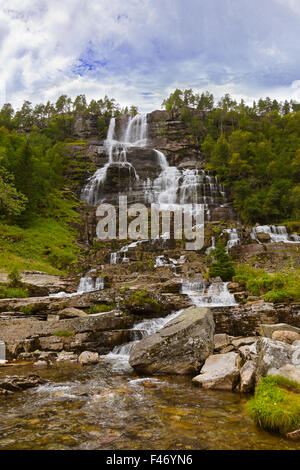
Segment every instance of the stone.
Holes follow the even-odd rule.
[[[27,376],[23,375],[0,377],[0,395],[10,395],[13,393],[17,392],[38,386],[43,384],[47,382],[47,381],[41,378],[37,374],[32,374]]]
[[[257,380],[262,376],[267,376],[270,369],[279,369],[283,366],[288,364],[292,364],[292,360],[293,354],[298,350],[285,343],[277,341],[272,340],[268,338],[260,338],[257,342],[257,350],[258,354],[257,367]]]
[[[256,360],[257,358],[257,352],[256,343],[252,343],[254,344],[246,345],[239,347],[239,351],[242,356],[244,360]]]
[[[242,337],[244,338],[240,338],[234,339],[231,341],[233,345],[237,348],[240,348],[241,346],[250,345],[256,342],[258,338],[256,337]]]
[[[40,360],[36,361],[33,365],[35,367],[46,367],[48,366],[48,362],[45,360]]]
[[[288,344],[292,344],[296,341],[300,340],[300,334],[294,331],[277,330],[272,333],[272,339],[277,341],[281,341],[286,343]]]
[[[286,437],[289,439],[296,441],[300,440],[300,429],[299,429],[297,430],[296,430],[292,432],[286,434]]]
[[[65,362],[63,361],[77,362],[78,358],[78,357],[75,353],[71,352],[63,351],[59,353],[57,357],[57,362]]]
[[[215,335],[214,336],[214,350],[217,351],[229,345],[230,344],[230,340],[228,335],[226,334],[217,334]]]
[[[207,358],[200,374],[192,379],[192,382],[206,389],[211,389],[233,391],[238,384],[239,378],[240,357],[238,353],[232,352],[225,354],[212,355]]]
[[[262,243],[266,243],[270,242],[270,234],[262,232],[257,232],[256,235],[258,240]]]
[[[58,314],[61,319],[79,317],[87,317],[88,315],[87,313],[79,309],[73,307],[69,307],[62,310]]]
[[[245,393],[249,393],[253,391],[255,386],[255,382],[256,366],[255,362],[250,360],[246,362],[243,366],[240,371],[240,392]]]
[[[78,359],[78,362],[83,365],[95,364],[99,362],[99,354],[95,352],[85,351],[81,353]]]
[[[296,382],[300,384],[300,368],[290,364],[286,364],[288,365],[283,366],[278,369],[274,368],[269,369],[268,374],[269,375],[278,375],[280,376]]]
[[[262,324],[261,327],[261,332],[262,336],[264,336],[268,338],[272,338],[273,332],[278,331],[291,331],[300,334],[300,328],[284,323],[279,323],[275,324]]]
[[[156,333],[147,337],[136,344],[131,351],[129,362],[132,367],[138,372],[161,375],[166,374],[183,375],[194,374],[199,371],[205,360],[213,351],[214,343],[213,337],[214,333],[214,320],[209,308],[190,307],[182,312],[179,316],[172,320],[162,329]]]

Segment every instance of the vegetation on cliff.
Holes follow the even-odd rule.
[[[173,116],[182,119],[186,124],[195,141],[199,146],[207,160],[207,168],[215,172],[220,181],[225,184],[230,194],[232,202],[245,222],[250,224],[280,222],[287,220],[299,220],[300,214],[300,104],[292,101],[281,103],[269,98],[261,99],[249,107],[242,99],[239,104],[227,94],[216,105],[213,95],[207,92],[200,95],[190,90],[181,91],[177,89],[163,103]]]

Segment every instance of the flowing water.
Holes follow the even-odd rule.
[[[260,243],[257,236],[258,233],[264,233],[270,235],[270,243],[277,243],[281,242],[286,243],[300,243],[300,236],[296,234],[289,235],[285,226],[265,225],[261,226],[257,226],[252,228],[251,233],[251,238],[259,243]]]

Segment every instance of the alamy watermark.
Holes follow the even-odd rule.
[[[151,209],[140,203],[131,204],[129,207],[127,201],[127,196],[119,196],[119,204],[118,208],[110,204],[105,203],[101,204],[97,207],[96,214],[98,221],[96,231],[97,237],[102,240],[124,239],[141,240],[156,240],[160,238],[167,239],[173,238],[177,240],[186,240],[185,250],[200,250],[204,244],[204,205],[200,204],[151,204]]]

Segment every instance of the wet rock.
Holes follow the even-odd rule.
[[[277,330],[272,333],[272,339],[277,341],[281,341],[286,343],[288,344],[292,344],[296,341],[300,340],[300,334],[295,331],[289,331],[281,330]]]
[[[208,357],[199,375],[193,378],[192,382],[206,389],[226,390],[230,391],[234,390],[238,383],[240,374],[239,369],[241,361],[239,354],[232,352],[225,354],[219,354]]]
[[[240,392],[245,393],[249,393],[253,391],[255,386],[256,362],[250,360],[246,362],[243,366],[240,371]]]
[[[199,370],[208,356],[212,353],[214,345],[213,341],[214,327],[213,318],[209,308],[190,307],[173,320],[168,323],[165,327],[153,335],[149,336],[138,343],[133,348],[130,356],[129,363],[134,369],[139,372],[155,375],[170,374],[182,375],[193,374]]]
[[[287,438],[295,441],[299,441],[300,439],[300,429],[296,430],[292,432],[286,434],[286,436]]]
[[[85,351],[81,353],[78,359],[78,362],[83,365],[95,364],[99,362],[99,354],[95,352]]]
[[[270,242],[271,239],[270,234],[262,232],[257,232],[256,235],[258,240],[262,243],[266,243]]]
[[[66,361],[73,362],[77,362],[78,358],[78,357],[75,353],[71,352],[63,351],[59,353],[57,357],[57,362],[62,362]]]
[[[26,376],[22,375],[18,376],[7,376],[3,378],[0,378],[0,395],[10,395],[13,393],[17,392],[31,388],[36,387],[47,382],[47,381],[41,378],[37,374],[33,374]]]
[[[46,367],[48,366],[48,362],[44,360],[39,360],[37,361],[33,364],[35,368],[36,367]]]

